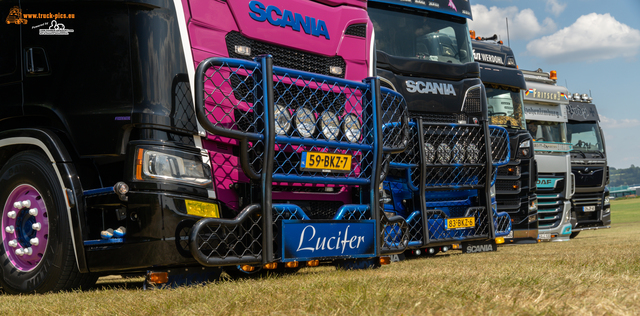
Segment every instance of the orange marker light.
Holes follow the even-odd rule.
[[[390,257],[380,257],[380,264],[382,265],[386,265],[390,264]]]
[[[136,179],[139,180],[143,180],[142,177],[142,173],[143,157],[144,149],[140,148],[138,149],[138,153],[136,161]]]
[[[471,39],[475,39],[476,37],[476,32],[473,30],[468,31],[470,32],[470,35]]]
[[[550,79],[555,80],[557,80],[557,72],[555,70],[551,70],[553,71],[550,71]]]
[[[309,267],[317,267],[319,264],[319,260],[309,260],[311,261],[307,261],[306,265]]]
[[[277,267],[277,262],[271,262],[273,263],[268,263],[263,266],[263,268],[268,269],[270,270],[278,268]]]
[[[245,265],[241,266],[241,269],[246,272],[251,272],[255,270],[255,267],[248,265]]]
[[[148,280],[150,283],[157,284],[161,284],[168,283],[168,273],[166,272],[150,272],[148,275]]]
[[[286,268],[297,268],[299,264],[297,261],[292,261],[294,262],[286,262],[285,265]]]

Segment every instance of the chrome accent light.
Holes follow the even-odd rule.
[[[340,129],[340,124],[338,116],[334,112],[330,111],[324,111],[321,115],[319,121],[319,126],[322,133],[326,139],[333,140],[337,139]]]
[[[467,148],[466,152],[467,154],[467,161],[470,163],[477,163],[479,159],[479,154],[480,152],[476,144],[470,144]]]
[[[301,137],[309,138],[312,137],[316,130],[316,123],[315,116],[312,110],[306,107],[298,108],[294,114],[294,122],[297,130]]]
[[[424,147],[425,161],[426,164],[431,164],[434,162],[436,155],[436,148],[430,143],[425,143]]]
[[[349,114],[343,118],[342,127],[342,131],[348,141],[354,143],[359,141],[361,137],[361,124],[358,118],[355,114]]]
[[[438,146],[437,151],[438,161],[442,164],[448,164],[451,160],[451,155],[452,153],[450,147],[446,144],[442,143]]]
[[[291,115],[286,107],[283,106],[276,103],[274,111],[275,125],[275,130],[276,134],[284,136],[288,133],[291,128]]]

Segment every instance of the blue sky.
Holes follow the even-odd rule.
[[[631,165],[640,166],[640,0],[617,0],[613,1],[591,0],[471,0],[474,20],[470,22],[470,28],[476,31],[477,36],[489,37],[496,33],[507,45],[506,16],[509,20],[510,43],[520,69],[534,70],[540,68],[545,71],[556,70],[558,74],[558,84],[567,86],[570,93],[591,93],[601,117],[601,123],[605,134],[609,165],[618,168],[626,168]]]

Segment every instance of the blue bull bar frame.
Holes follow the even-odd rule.
[[[412,135],[409,147],[405,152],[391,156],[391,168],[403,170],[401,179],[387,182],[388,188],[403,191],[412,191],[413,200],[417,205],[417,209],[407,213],[406,220],[409,227],[409,241],[408,248],[412,249],[468,241],[492,239],[507,235],[511,229],[510,217],[504,212],[497,213],[493,208],[489,209],[483,206],[472,206],[469,200],[460,200],[441,198],[441,200],[427,201],[426,192],[465,190],[478,190],[478,194],[483,194],[486,201],[490,201],[490,187],[495,180],[497,167],[508,163],[510,158],[510,148],[507,131],[503,128],[486,124],[455,124],[423,122],[422,118],[413,118],[410,124]],[[480,144],[478,159],[473,162],[465,161],[455,162],[456,147],[461,144]],[[432,157],[426,157],[430,151],[425,148],[429,144],[436,147],[443,142],[453,149],[451,153],[453,160],[449,163],[439,163],[435,151]],[[475,227],[463,229],[447,230],[446,219],[457,217],[475,217]],[[441,207],[465,208],[465,212],[453,216],[439,209]]]
[[[398,216],[388,219],[380,210],[379,188],[383,171],[383,156],[404,151],[409,137],[406,103],[401,95],[379,86],[379,78],[366,78],[363,83],[273,66],[271,55],[264,55],[250,61],[227,58],[209,58],[199,63],[195,78],[196,114],[199,122],[209,133],[235,141],[239,148],[239,160],[243,173],[261,188],[258,196],[233,219],[203,218],[191,228],[189,245],[190,251],[197,261],[206,266],[218,266],[323,259],[371,258],[384,255],[401,253],[407,247],[408,239],[397,240],[397,235],[406,236],[407,226],[403,218]],[[341,205],[332,220],[312,219],[297,205],[272,202],[272,182],[354,185],[361,187],[360,204]],[[304,135],[304,125],[299,127],[293,124],[293,117],[285,127],[275,119],[277,109],[280,115],[286,111],[291,113],[304,106],[317,114],[323,112],[344,113],[343,120],[349,115],[356,115],[361,123],[360,141],[349,141],[344,133],[331,139],[317,131],[311,135]],[[300,167],[300,150],[352,155],[352,170],[337,174],[324,170],[310,171]],[[321,225],[323,231],[332,230],[337,236],[318,236],[316,245],[319,255],[306,255],[295,252],[313,248],[309,246],[317,231],[313,225]],[[301,231],[299,245],[293,245],[283,236],[295,231],[300,234],[300,225],[306,225]],[[370,247],[344,253],[347,246],[350,250],[372,239]],[[340,247],[341,253],[319,251]],[[362,232],[361,236],[347,235],[349,230]]]

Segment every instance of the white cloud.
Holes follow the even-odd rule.
[[[489,8],[483,5],[472,5],[473,20],[469,21],[470,29],[477,31],[475,36],[487,37],[498,34],[502,40],[506,42],[507,38],[507,31],[505,18],[509,19],[509,35],[511,39],[531,39],[537,36],[555,31],[557,27],[553,19],[547,18],[540,23],[532,9],[526,9],[520,10],[515,6],[500,8],[493,6]]]
[[[564,11],[567,5],[568,4],[561,4],[556,0],[546,0],[546,11],[551,13],[555,15],[557,17]]]
[[[640,120],[636,119],[624,119],[618,120],[606,117],[600,114],[600,119],[601,125],[603,129],[615,129],[628,128],[633,127],[640,126]]]
[[[546,59],[551,62],[566,62],[571,61],[578,62],[585,61],[590,62],[621,57],[631,58],[637,55],[640,48],[640,31],[619,22],[608,13],[604,14],[592,13],[579,17],[574,24],[555,33],[532,41],[527,46],[527,51],[532,55]]]

